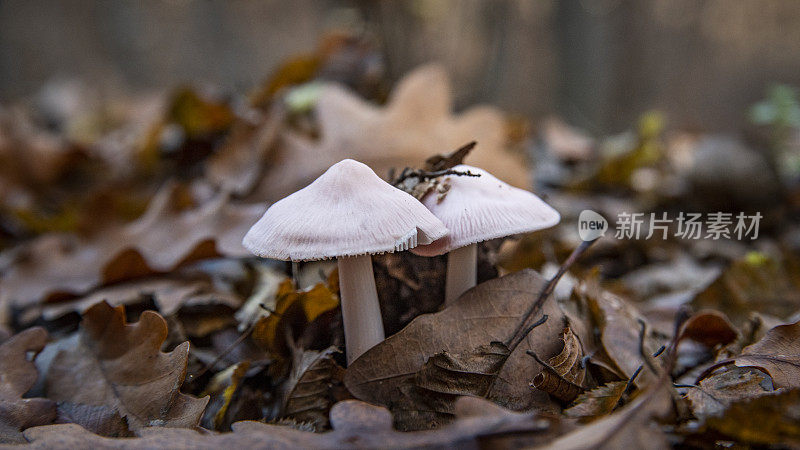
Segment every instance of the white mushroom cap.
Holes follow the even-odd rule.
[[[448,229],[415,198],[383,181],[367,166],[354,160],[346,159],[335,164],[309,185],[273,204],[248,232],[243,241],[244,246],[258,256],[282,260],[303,261],[407,250],[421,244],[427,244],[446,235]]]
[[[422,199],[423,204],[441,220],[450,231],[449,235],[429,245],[419,246],[411,252],[424,256],[433,256],[443,254],[458,248],[482,241],[545,229],[555,225],[560,221],[560,214],[531,192],[510,186],[482,169],[466,165],[457,165],[453,170],[481,175],[477,177],[456,175],[447,176],[443,182],[450,184],[449,189],[441,200],[438,192],[432,191]]]

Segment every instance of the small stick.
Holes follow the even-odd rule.
[[[191,382],[199,378],[216,365],[222,358],[245,340],[253,331],[257,323],[253,323],[232,343],[213,360],[207,364],[198,372],[194,374],[189,374],[186,381]]]
[[[637,369],[628,381],[623,392],[613,410],[615,410],[621,406],[622,406],[624,402],[624,398],[631,393],[635,385],[634,384],[635,380],[641,372],[644,366],[639,365]]]
[[[532,327],[526,327],[525,325],[540,308],[544,302],[553,291],[556,285],[561,278],[577,260],[597,239],[589,241],[584,241],[575,249],[561,266],[556,274],[546,284],[536,300],[529,308],[525,314],[517,330],[507,342],[507,346],[512,351],[525,337]]]

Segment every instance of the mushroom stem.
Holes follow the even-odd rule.
[[[338,266],[341,304],[345,336],[347,360],[349,364],[369,349],[384,340],[384,331],[370,255],[359,255],[361,256],[341,257],[337,258]]]
[[[451,306],[455,301],[459,297],[466,291],[476,285],[477,257],[477,244],[474,243],[463,247],[455,249],[449,252],[447,266],[446,283],[445,306]]]

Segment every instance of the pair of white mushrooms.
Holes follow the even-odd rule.
[[[408,250],[423,256],[434,256],[449,252],[446,283],[446,304],[450,304],[464,292],[476,284],[476,244],[486,240],[544,229],[557,224],[561,218],[557,212],[532,193],[510,186],[481,169],[464,165],[453,167],[455,171],[468,171],[478,176],[448,176],[449,189],[443,199],[434,191],[420,201],[382,180],[367,165],[348,159],[334,165],[308,186],[273,204],[245,236],[243,243],[251,252],[261,257],[291,261],[304,261],[337,258],[339,274],[340,294],[348,364],[385,338],[371,260],[371,254]]]

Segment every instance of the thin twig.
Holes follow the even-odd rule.
[[[617,403],[612,410],[615,410],[623,405],[625,397],[629,395],[633,390],[635,386],[635,381],[638,376],[641,372],[643,368],[643,365],[639,365],[637,369],[627,382],[624,390]]]
[[[460,171],[452,169],[447,169],[436,171],[413,170],[406,168],[401,174],[397,180],[393,182],[393,185],[398,186],[403,183],[407,179],[412,178],[416,178],[422,181],[448,175],[475,177],[480,177],[480,174],[473,173],[470,171]]]
[[[224,350],[213,360],[207,364],[198,372],[194,374],[190,374],[186,377],[188,382],[192,382],[205,374],[209,370],[212,368],[226,355],[245,340],[253,331],[257,322],[255,322],[248,327],[239,337]]]
[[[545,285],[535,302],[529,307],[516,331],[507,342],[507,347],[513,351],[525,337],[532,327],[525,325],[539,310],[545,301],[553,291],[559,280],[579,258],[582,254],[586,252],[597,239],[589,241],[584,241],[575,249],[561,266],[558,271]]]

